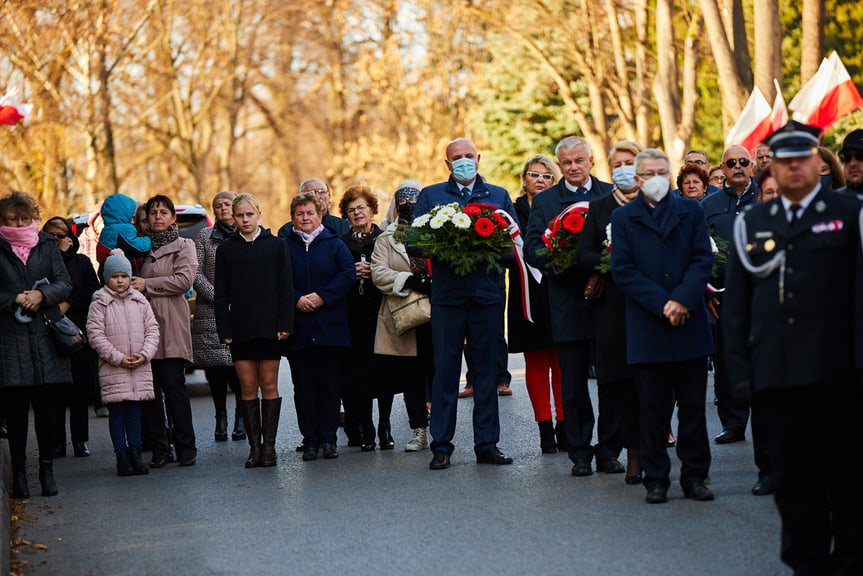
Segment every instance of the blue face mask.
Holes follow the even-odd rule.
[[[455,178],[463,182],[468,182],[474,179],[477,175],[476,162],[474,159],[468,158],[461,158],[451,162],[452,172]]]
[[[832,175],[829,174],[825,175],[820,176],[821,181],[822,189],[829,191],[833,189],[832,186],[833,182]]]
[[[631,165],[621,165],[613,170],[612,175],[612,179],[619,189],[626,190],[630,190],[636,187],[635,176],[635,167]]]

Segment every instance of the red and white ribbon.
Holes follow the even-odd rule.
[[[529,285],[528,273],[532,275],[537,283],[540,283],[542,277],[540,271],[530,265],[525,261],[523,251],[523,241],[519,227],[512,216],[507,212],[501,209],[499,209],[495,212],[505,219],[509,225],[508,230],[513,242],[513,248],[518,266],[522,289],[522,299],[523,315],[529,322],[534,323],[531,312],[530,304]]]

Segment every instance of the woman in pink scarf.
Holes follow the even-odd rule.
[[[0,200],[0,340],[0,420],[6,419],[13,471],[12,498],[30,498],[26,470],[26,443],[28,431],[28,417],[30,406],[34,409],[36,434],[39,446],[39,477],[43,496],[55,496],[58,490],[53,476],[54,438],[54,389],[57,384],[72,383],[69,358],[59,355],[42,315],[59,319],[59,303],[65,300],[71,291],[71,282],[54,239],[51,235],[38,231],[39,209],[34,198],[21,192],[13,192]]]

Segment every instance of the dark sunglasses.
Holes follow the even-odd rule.
[[[842,162],[848,162],[846,161],[856,160],[863,161],[863,152],[855,150],[847,150],[839,153],[839,157]]]
[[[67,234],[63,233],[56,233],[52,234],[55,239],[58,240],[65,239],[69,237]]]
[[[725,166],[730,169],[735,167],[739,163],[740,166],[744,168],[748,167],[751,163],[750,159],[743,158],[737,159],[733,158],[725,161]]]

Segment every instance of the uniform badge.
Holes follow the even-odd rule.
[[[746,245],[746,250],[747,252],[751,252],[756,246],[756,244],[754,243],[750,243]]]
[[[767,252],[772,252],[775,248],[776,244],[774,240],[771,238],[764,242],[764,250]]]
[[[844,220],[833,220],[833,221],[817,223],[811,227],[812,234],[819,234],[827,232],[834,232],[841,231],[844,227]]]
[[[770,238],[773,236],[773,232],[768,230],[769,231],[760,231],[755,233],[755,238]]]
[[[777,204],[773,204],[770,209],[770,215],[772,216],[776,216],[779,210],[779,208]]]
[[[826,210],[827,206],[823,200],[819,200],[815,205],[814,207],[817,213],[822,213]]]

